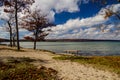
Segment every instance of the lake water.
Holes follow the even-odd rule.
[[[37,49],[43,49],[48,50],[59,53],[64,53],[65,50],[80,50],[79,54],[82,55],[100,55],[98,56],[107,55],[120,55],[120,42],[37,42]],[[33,42],[21,42],[20,44],[22,47],[29,48],[33,48]]]

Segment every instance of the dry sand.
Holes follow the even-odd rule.
[[[36,60],[33,64],[37,66],[38,67],[43,66],[41,65],[48,67],[48,68],[52,68],[58,71],[59,72],[58,75],[62,80],[120,80],[120,76],[119,78],[116,74],[106,71],[99,70],[89,66],[82,65],[78,63],[74,62],[66,61],[55,60],[51,58],[55,56],[59,56],[60,55],[56,55],[49,53],[51,52],[35,51],[31,49],[24,49],[25,51],[18,52],[13,50],[11,50],[11,48],[4,46],[0,46],[0,57],[29,57],[33,59],[37,59]],[[40,61],[41,60],[43,61]]]

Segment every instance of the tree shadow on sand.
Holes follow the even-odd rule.
[[[6,48],[2,47],[4,48],[0,48],[0,51],[5,50],[13,51],[20,52],[26,52],[26,51],[21,49],[21,50],[18,51],[17,49],[13,48]]]
[[[28,57],[0,57],[0,62],[5,63],[16,63],[14,64],[21,63],[26,63],[37,62],[35,61],[42,63],[47,63],[48,61],[47,60],[37,59],[32,59]]]
[[[47,68],[47,67],[40,65],[42,66],[38,68],[38,67],[31,64],[29,63],[36,61],[43,62],[41,63],[45,63],[47,62],[40,59],[32,59],[28,57],[0,57],[0,80],[61,80],[59,79],[58,78],[57,73],[58,73],[57,71],[51,68]]]

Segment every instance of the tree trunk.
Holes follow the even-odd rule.
[[[34,51],[36,48],[37,36],[38,30],[36,28],[36,32],[33,34],[35,34],[34,45]]]
[[[10,45],[12,48],[12,28],[10,22],[9,21],[7,22],[10,29],[9,33],[10,31]]]
[[[15,44],[15,37],[13,37],[13,46],[17,46]]]
[[[34,51],[36,48],[36,39],[34,39]]]
[[[17,10],[18,10],[17,5],[17,0],[15,0],[15,17],[16,25],[16,29],[17,41],[17,50],[20,50],[19,39],[19,32],[18,27],[18,23]]]

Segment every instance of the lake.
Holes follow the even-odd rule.
[[[80,50],[79,54],[82,55],[89,55],[87,56],[91,55],[89,56],[94,55],[104,56],[113,55],[120,55],[120,42],[37,42],[37,49],[43,49],[52,51],[58,53],[64,53],[65,50]],[[22,47],[29,48],[33,48],[33,42],[21,42],[20,44]]]

